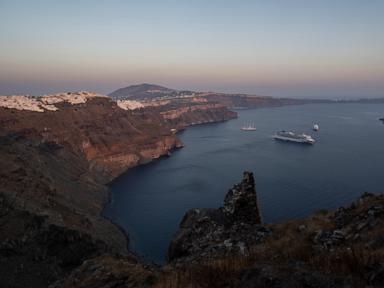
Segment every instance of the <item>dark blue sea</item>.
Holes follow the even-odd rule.
[[[105,210],[105,214],[129,233],[131,249],[146,258],[159,263],[164,261],[169,242],[184,214],[188,209],[200,207],[221,207],[224,196],[233,185],[241,180],[243,170],[250,170],[254,172],[258,197],[264,222],[279,222],[287,219],[304,217],[320,209],[331,209],[348,204],[364,192],[384,193],[384,125],[377,119],[384,116],[384,104],[313,104],[315,105],[291,106],[237,111],[239,118],[222,123],[191,127],[178,135],[186,146],[173,153],[171,157],[161,159],[150,164],[132,169],[111,183],[112,200]],[[311,134],[316,140],[316,144],[312,146],[274,141],[270,136],[282,129]],[[251,121],[257,126],[257,131],[251,132],[240,131],[240,126]],[[319,132],[312,131],[312,125],[317,122],[321,128]]]

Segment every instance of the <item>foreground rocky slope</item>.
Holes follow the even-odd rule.
[[[349,206],[340,208],[333,212],[321,211],[313,216],[300,220],[294,220],[279,224],[260,224],[252,173],[245,172],[243,181],[228,192],[222,208],[207,210],[192,210],[186,214],[170,246],[169,255],[172,269],[168,269],[160,287],[168,287],[163,283],[172,283],[177,287],[244,287],[384,287],[384,197],[367,193]],[[235,207],[240,208],[241,213],[237,213]]]
[[[200,209],[187,212],[173,241],[170,246],[170,262],[162,267],[152,267],[136,263],[129,258],[103,256],[86,261],[63,280],[56,283],[53,287],[209,287],[334,287],[383,287],[384,283],[384,197],[366,193],[350,205],[333,211],[320,211],[307,219],[294,220],[278,224],[262,224],[260,218],[252,173],[246,172],[241,183],[233,187],[225,196],[224,206],[218,209]]]
[[[0,279],[1,287],[46,287],[50,283],[61,277],[79,265],[86,259],[106,252],[117,253],[124,255],[128,253],[126,249],[127,242],[124,234],[114,225],[99,215],[108,198],[107,189],[98,181],[102,175],[89,171],[87,162],[72,152],[57,144],[50,142],[46,143],[27,138],[21,134],[16,133],[0,137]]]

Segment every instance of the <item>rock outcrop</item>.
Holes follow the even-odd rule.
[[[261,224],[261,218],[257,200],[254,177],[252,172],[248,172],[244,172],[244,173],[242,182],[234,186],[225,196],[223,210],[225,214],[229,218],[234,222],[246,223],[250,225],[256,225]]]
[[[384,196],[365,193],[356,201],[346,207],[342,207],[333,212],[323,210],[308,218],[293,220],[281,223],[259,225],[259,218],[255,218],[257,208],[254,204],[253,178],[246,173],[243,181],[227,194],[224,207],[217,209],[192,210],[186,214],[170,247],[170,264],[165,271],[166,279],[162,281],[164,288],[170,283],[176,287],[288,287],[384,287],[384,241],[383,237],[384,225]],[[257,231],[262,231],[266,234],[257,239],[248,238]],[[234,229],[235,222],[246,223],[248,228]],[[240,241],[249,245],[244,245],[248,250],[239,249]]]
[[[269,230],[261,225],[261,219],[257,201],[255,185],[252,172],[244,172],[243,178],[242,182],[234,186],[227,194],[224,201],[224,206],[218,209],[194,209],[187,212],[180,224],[180,229],[174,237],[170,245],[168,253],[168,260],[171,262],[186,262],[190,263],[224,256],[233,253],[237,253],[243,255],[247,254],[250,246],[262,242],[265,236],[269,234]]]

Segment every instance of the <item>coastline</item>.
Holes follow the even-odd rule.
[[[7,252],[13,264],[2,269],[14,269],[11,271],[1,270],[3,274],[18,278],[20,284],[31,276],[31,287],[39,287],[37,283],[52,283],[51,274],[60,279],[90,259],[105,254],[118,255],[130,258],[132,262],[143,264],[143,259],[129,250],[129,236],[123,228],[102,213],[113,197],[106,184],[119,175],[118,171],[127,171],[132,163],[144,165],[136,155],[140,155],[150,163],[169,157],[169,151],[182,148],[177,136],[190,126],[211,124],[231,120],[236,114],[221,106],[212,111],[205,109],[163,122],[157,111],[130,112],[117,108],[113,101],[103,97],[89,100],[85,103],[74,105],[58,104],[58,111],[38,112],[0,108],[0,121],[4,128],[1,133],[2,164],[0,168],[1,189],[0,194],[6,196],[5,200],[0,201],[3,206],[17,194],[15,205],[5,207],[12,212],[0,219],[6,221],[21,221],[5,228],[0,236],[0,248]],[[50,250],[52,246],[38,240],[43,234],[50,241],[55,241],[58,232],[71,246],[74,251],[82,251],[69,256],[64,253],[68,244],[61,244],[54,249],[62,249],[63,254],[53,257]],[[21,256],[30,259],[30,266],[40,265],[45,272],[39,276],[33,272],[24,272],[15,268],[26,261],[13,251],[15,246],[25,250],[28,244],[30,248]],[[18,229],[24,225],[22,213],[28,213],[26,220],[41,219],[43,224],[34,228],[33,233]],[[29,254],[42,250],[43,258],[35,258]],[[62,261],[71,261],[72,266],[61,267]],[[180,129],[175,135],[170,132],[175,126]],[[27,239],[25,243],[19,241],[18,239]],[[82,247],[86,242],[88,249]],[[135,142],[131,143],[134,135]],[[143,118],[144,113],[147,119]]]

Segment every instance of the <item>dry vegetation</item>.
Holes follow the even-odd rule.
[[[354,287],[362,287],[373,284],[377,288],[377,280],[382,281],[383,277],[384,242],[378,245],[371,245],[373,239],[384,239],[384,227],[383,214],[378,220],[374,228],[363,232],[362,237],[346,242],[341,245],[325,250],[320,250],[314,244],[313,239],[319,230],[335,230],[334,213],[326,212],[321,212],[310,218],[303,220],[294,220],[281,224],[268,226],[274,231],[263,244],[255,246],[246,256],[230,255],[224,258],[213,260],[199,265],[179,267],[175,269],[165,267],[156,288],[192,287],[239,287],[245,271],[255,266],[272,265],[279,268],[275,269],[278,276],[283,266],[286,273],[294,272],[295,266],[305,267],[306,271],[317,271],[326,277],[343,279],[349,277],[350,281]],[[353,215],[365,214],[372,205],[384,203],[382,197],[375,203],[364,203],[354,208]]]

